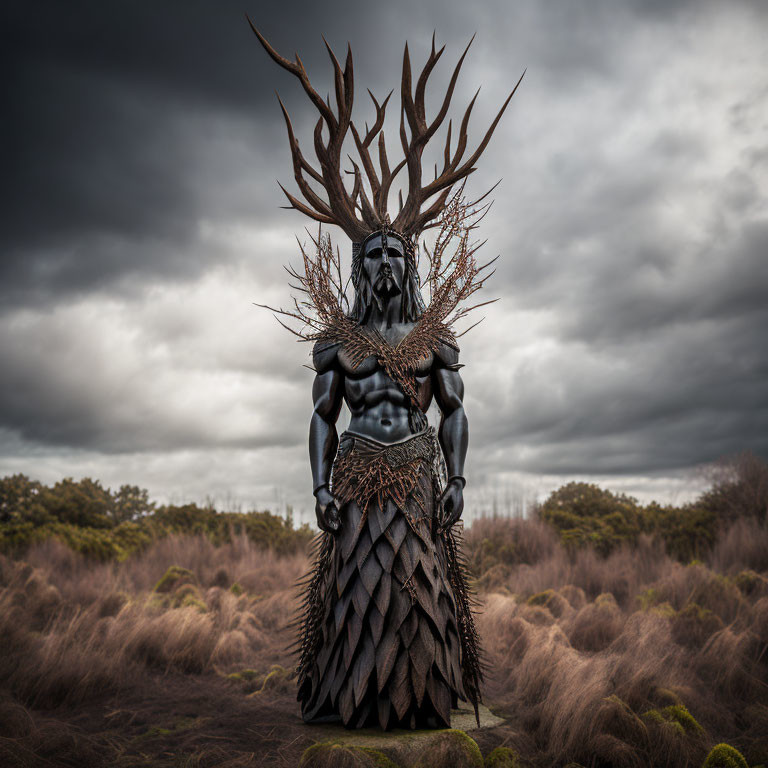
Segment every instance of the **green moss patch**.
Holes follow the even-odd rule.
[[[618,610],[618,605],[614,595],[609,592],[605,592],[598,595],[595,599],[594,604],[601,609],[612,610]]]
[[[647,722],[670,728],[682,736],[686,734],[697,735],[703,734],[703,729],[693,716],[683,704],[673,704],[660,709],[652,709],[645,712],[642,716]]]
[[[717,745],[712,749],[703,763],[702,768],[749,768],[747,762],[739,751],[727,744],[723,743]]]
[[[234,672],[225,676],[227,680],[241,687],[245,693],[252,695],[260,691],[264,682],[265,674],[253,669],[247,668],[238,672]]]
[[[660,592],[655,588],[649,588],[637,595],[637,601],[639,602],[641,610],[648,610],[664,601],[664,600]]]
[[[484,762],[484,768],[521,768],[518,754],[513,749],[505,747],[497,747],[486,756]]]
[[[545,591],[532,595],[527,599],[526,604],[531,605],[546,606],[554,594],[554,590],[550,589],[545,590]]]
[[[189,730],[198,724],[198,720],[194,718],[182,718],[174,723],[171,727],[150,726],[145,732],[136,737],[136,741],[142,741],[155,738],[168,736]]]
[[[529,606],[535,606],[546,607],[554,617],[560,617],[569,606],[567,599],[553,589],[548,589],[544,591],[533,595],[528,598],[526,602]]]
[[[663,618],[669,619],[673,619],[677,613],[674,608],[669,602],[665,601],[649,608],[650,612]]]
[[[449,729],[439,732],[426,742],[413,768],[483,768],[483,758],[477,743],[463,731],[456,729]]]
[[[196,584],[197,580],[194,574],[189,570],[176,565],[171,565],[154,587],[154,592],[159,593],[166,593],[171,592],[184,583]]]

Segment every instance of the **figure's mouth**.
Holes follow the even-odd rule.
[[[382,297],[391,297],[399,294],[401,290],[394,279],[391,268],[387,269],[382,267],[374,284],[373,289],[375,293]]]

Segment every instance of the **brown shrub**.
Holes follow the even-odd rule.
[[[217,549],[202,537],[169,537],[135,558],[122,563],[99,564],[83,560],[55,540],[44,541],[30,551],[31,564],[0,560],[0,576],[4,585],[0,590],[0,684],[25,703],[48,707],[79,702],[137,684],[151,671],[193,673],[239,665],[266,669],[277,660],[287,660],[289,640],[287,626],[298,604],[294,590],[285,588],[306,568],[306,559],[296,556],[280,559],[253,546],[246,538]],[[219,587],[200,590],[223,570],[246,578],[250,588],[262,595],[236,594]],[[178,566],[170,577],[167,557]],[[160,582],[160,592],[149,593]]]
[[[107,643],[115,649],[122,648],[127,658],[164,671],[174,670],[187,673],[197,673],[209,668],[218,637],[211,615],[201,613],[194,607],[183,607],[164,611],[154,615],[137,606],[128,606],[118,615],[108,634]]]
[[[476,573],[482,574],[495,565],[535,564],[551,556],[560,547],[558,535],[549,525],[537,519],[510,518],[504,517],[488,517],[476,519],[464,534],[464,544],[471,566]]]
[[[527,605],[540,606],[545,607],[553,617],[558,618],[571,611],[571,606],[565,597],[551,589],[549,589],[531,596],[526,601]]]
[[[26,737],[34,730],[35,726],[34,720],[32,716],[25,707],[4,695],[0,700],[0,738],[7,738],[20,739]]]
[[[702,607],[692,602],[676,615],[672,621],[672,635],[676,643],[690,647],[700,648],[711,635],[723,628],[723,623],[719,616],[708,609]]]
[[[45,633],[37,636],[27,634],[22,628],[11,641],[16,647],[9,655],[10,664],[2,670],[2,676],[13,693],[23,701],[34,706],[54,707],[65,702],[74,703],[86,700],[95,694],[117,690],[126,680],[131,670],[125,663],[119,650],[115,653],[104,641],[103,623],[112,619],[99,619],[93,611],[83,610],[69,616],[64,613],[57,614],[49,623]],[[0,628],[0,637],[8,641],[9,634],[7,625]]]
[[[768,598],[764,598],[759,599],[753,606],[752,615],[751,628],[760,641],[768,645]],[[764,652],[763,657],[767,656]]]
[[[616,605],[604,600],[600,603],[592,603],[584,606],[570,620],[566,620],[563,625],[572,647],[582,651],[595,652],[606,648],[618,637],[622,630],[626,619]]]
[[[11,767],[36,768],[40,766],[76,766],[80,768],[100,768],[105,765],[105,748],[114,747],[114,743],[106,745],[67,724],[53,720],[43,720],[35,725],[34,730],[20,737],[10,738],[0,737],[0,765]]]
[[[244,662],[248,659],[249,655],[250,647],[249,639],[243,631],[236,629],[235,630],[227,631],[220,635],[217,641],[212,654],[212,663],[225,667]]]
[[[760,521],[768,520],[768,462],[750,452],[746,451],[737,455],[721,459],[710,468],[709,475],[713,487],[702,496],[700,502],[717,514],[718,518],[725,523],[748,516]]]
[[[587,603],[586,595],[584,590],[571,584],[568,584],[560,588],[559,592],[569,603],[571,607],[577,610],[582,607]]]
[[[714,570],[727,574],[732,574],[747,568],[757,571],[768,571],[768,522],[764,519],[762,523],[755,519],[742,517],[736,519],[721,530],[707,561]]]
[[[757,662],[764,647],[759,638],[750,630],[736,631],[728,625],[711,636],[696,659],[698,670],[702,677],[717,690],[735,700],[749,701],[764,693],[768,676],[757,667]]]

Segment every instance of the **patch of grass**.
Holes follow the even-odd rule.
[[[372,748],[351,746],[330,742],[321,742],[307,748],[300,759],[299,768],[397,768],[399,767],[381,752]]]
[[[285,668],[279,665],[273,665],[264,678],[259,690],[250,695],[252,696],[261,695],[266,693],[287,691],[291,687],[292,671]]]

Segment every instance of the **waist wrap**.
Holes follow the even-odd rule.
[[[365,514],[372,499],[382,508],[388,497],[402,510],[406,510],[406,499],[413,493],[423,513],[427,511],[426,501],[417,487],[419,478],[426,472],[434,473],[440,454],[434,427],[429,428],[403,441],[387,445],[366,436],[344,431],[341,437],[338,451],[332,470],[332,493],[342,503],[354,500]]]

